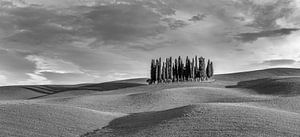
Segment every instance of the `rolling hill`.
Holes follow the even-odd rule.
[[[24,99],[28,99],[37,98],[49,95],[57,94],[58,93],[72,91],[71,95],[72,94],[88,94],[93,92],[97,92],[113,90],[132,87],[146,85],[146,83],[141,81],[143,81],[146,79],[129,79],[131,80],[114,81],[112,82],[98,83],[71,85],[35,85],[13,86],[8,86],[0,87],[0,100]]]
[[[71,137],[75,136],[90,137],[109,137],[114,136],[143,137],[172,136],[176,137],[187,136],[256,136],[282,137],[280,136],[293,137],[300,136],[300,98],[299,94],[300,82],[300,69],[282,68],[269,69],[229,74],[216,75],[213,81],[203,83],[193,82],[188,82],[167,84],[149,85],[145,83],[146,79],[134,79],[92,84],[94,83],[74,85],[40,85],[0,87],[0,136],[8,136],[15,137],[19,136],[46,137]]]
[[[275,137],[290,136],[298,136],[300,133],[299,129],[300,127],[300,114],[282,111],[266,108],[256,107],[243,104],[238,104],[208,103],[210,104],[192,105],[162,111],[138,113],[116,119],[110,122],[108,126],[106,126],[99,130],[83,135],[85,137],[119,136],[128,137],[142,137],[151,136],[160,137],[173,136],[184,137],[182,136],[191,137],[222,137],[226,136],[235,137],[246,136],[244,137],[257,136]]]
[[[259,79],[272,77],[283,76],[300,76],[300,69],[292,68],[273,68],[269,69],[259,70],[252,71],[235,73],[225,74],[216,75],[215,78],[219,80],[230,81],[243,81]]]

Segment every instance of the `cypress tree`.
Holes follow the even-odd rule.
[[[209,64],[211,64],[209,59],[207,65],[206,69],[206,73],[208,78],[210,78],[210,72],[211,68],[210,70],[211,65]]]
[[[162,77],[162,82],[165,82],[165,62],[163,62],[162,69],[162,76],[161,79]]]
[[[175,60],[175,76],[174,74],[175,78],[175,81],[178,81],[178,62],[176,58]]]
[[[180,63],[181,65],[181,80],[184,81],[185,67],[183,63],[183,62],[182,58]]]
[[[195,79],[197,82],[198,78],[200,78],[198,66],[198,59],[196,55],[195,58]]]
[[[155,61],[156,60],[152,59],[151,64],[151,72],[150,76],[151,74],[150,84],[151,84],[155,82],[156,78],[155,75],[156,77],[156,70]]]
[[[175,66],[173,62],[172,65],[172,82],[175,82]]]
[[[212,77],[214,75],[213,62],[211,62],[210,65],[210,77]]]
[[[202,79],[203,81],[206,76],[206,72],[205,69],[206,71],[205,64],[205,58],[201,57],[199,59],[199,69],[201,81]]]
[[[185,78],[187,80],[189,80],[190,76],[190,62],[188,56],[186,58],[186,62],[185,66],[186,64],[185,71],[186,71]]]
[[[213,61],[212,63],[209,59],[208,64],[206,70],[207,70],[206,74],[207,72],[207,77],[210,78],[212,77],[214,72],[212,71],[214,71],[213,68]]]
[[[166,83],[168,80],[168,76],[169,78],[168,73],[168,69],[169,71],[168,66],[168,58],[166,58],[166,69],[165,67],[166,73],[165,71],[166,75]]]
[[[193,81],[195,77],[195,73],[194,68],[195,70],[194,63],[194,58],[192,59],[191,68],[191,77]]]
[[[169,78],[171,82],[173,78],[173,74],[172,63],[172,57],[170,57],[169,60]]]
[[[161,75],[162,77],[161,73],[161,69],[162,71],[161,66],[161,58],[159,58],[158,67],[158,81],[160,84],[161,80]]]
[[[178,60],[178,81],[181,81],[182,77],[182,69],[181,58],[179,55]]]
[[[159,62],[157,58],[156,61],[156,66],[155,64],[156,69],[155,67],[156,71],[155,77],[156,79],[155,80],[157,84],[159,80],[159,66],[158,62]]]

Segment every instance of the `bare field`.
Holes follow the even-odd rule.
[[[115,136],[141,137],[146,136],[160,137],[169,136],[176,136],[180,137],[185,136],[256,136],[279,137],[283,136],[294,137],[300,136],[300,80],[298,77],[300,70],[296,69],[283,69],[281,68],[240,73],[219,75],[215,76],[215,81],[203,83],[192,82],[154,85],[145,85],[145,79],[137,79],[118,81],[109,83],[95,84],[86,84],[63,86],[28,86],[4,87],[0,88],[0,136],[11,136],[50,137],[61,136],[65,137],[84,136],[90,137]]]

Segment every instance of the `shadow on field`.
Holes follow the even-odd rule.
[[[154,127],[159,124],[166,122],[173,119],[183,117],[185,116],[192,111],[195,107],[196,106],[190,105],[182,107],[161,111],[156,111],[137,113],[133,113],[127,116],[114,119],[106,126],[101,129],[93,130],[95,131],[91,132],[90,132],[80,136],[82,137],[97,136],[121,136],[133,134],[149,127]]]
[[[253,90],[255,92],[259,94],[271,95],[290,96],[300,95],[300,78],[298,77],[284,77],[282,78],[266,78],[253,80],[245,81],[241,81],[236,84],[238,85],[234,85],[226,86],[226,88],[241,88]]]
[[[56,86],[52,85],[36,86],[30,86],[22,87],[30,90],[41,93],[45,93],[47,95],[44,95],[36,97],[28,98],[31,99],[35,99],[46,96],[68,91],[83,90],[97,91],[100,92],[105,91],[116,90],[126,88],[130,88],[132,87],[143,86],[147,84],[134,83],[118,82],[106,82],[108,83],[93,84],[89,84],[74,86],[69,86],[71,87],[65,86]]]

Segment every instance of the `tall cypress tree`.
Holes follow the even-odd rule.
[[[155,78],[155,82],[156,84],[159,80],[159,67],[158,63],[159,65],[158,61],[159,62],[157,58],[155,64],[156,69],[155,67],[156,72],[155,70],[156,74],[155,75],[156,80]]]
[[[206,69],[206,73],[208,78],[210,78],[210,72],[211,68],[210,70],[211,65],[209,64],[211,64],[209,59],[207,65]]]
[[[173,77],[173,73],[172,64],[172,57],[170,57],[169,60],[169,70],[170,68],[169,74],[170,72],[169,77],[170,81],[172,81]]]
[[[196,55],[195,58],[195,71],[194,69],[195,73],[195,79],[197,82],[198,78],[200,78],[200,75],[198,67],[198,59]]]
[[[185,69],[186,73],[185,76],[186,80],[189,80],[190,76],[190,68],[191,70],[190,65],[190,61],[187,55],[186,60],[186,65],[185,63],[186,67]]]
[[[193,81],[195,77],[195,75],[194,68],[195,70],[194,63],[194,58],[192,58],[191,69],[191,77]]]
[[[176,58],[175,61],[175,81],[178,81],[178,62]]]
[[[162,75],[161,73],[162,77],[160,78],[162,78],[162,82],[165,82],[165,62],[163,62],[162,69]]]
[[[206,71],[205,64],[205,58],[201,57],[199,59],[199,65],[200,79],[203,80],[204,80],[205,76],[206,78],[206,74],[205,71],[206,73],[205,69]]]
[[[213,62],[211,62],[210,65],[210,76],[211,78],[214,74]]]
[[[161,73],[161,69],[162,71],[161,66],[161,58],[159,58],[158,65],[158,81],[160,84],[161,80],[161,75],[162,77]]]
[[[207,72],[207,77],[210,78],[212,77],[214,72],[213,67],[213,61],[212,63],[209,59],[208,64],[206,70],[207,70],[206,74]]]
[[[155,61],[156,60],[152,59],[151,64],[151,72],[150,76],[151,74],[150,84],[155,83],[156,77],[155,78],[156,74],[156,70]]]
[[[184,81],[185,67],[183,63],[183,62],[182,58],[180,63],[181,65],[181,80]]]
[[[181,81],[181,57],[179,55],[178,60],[178,81]]]
[[[172,82],[175,82],[175,65],[176,64],[172,63]]]

